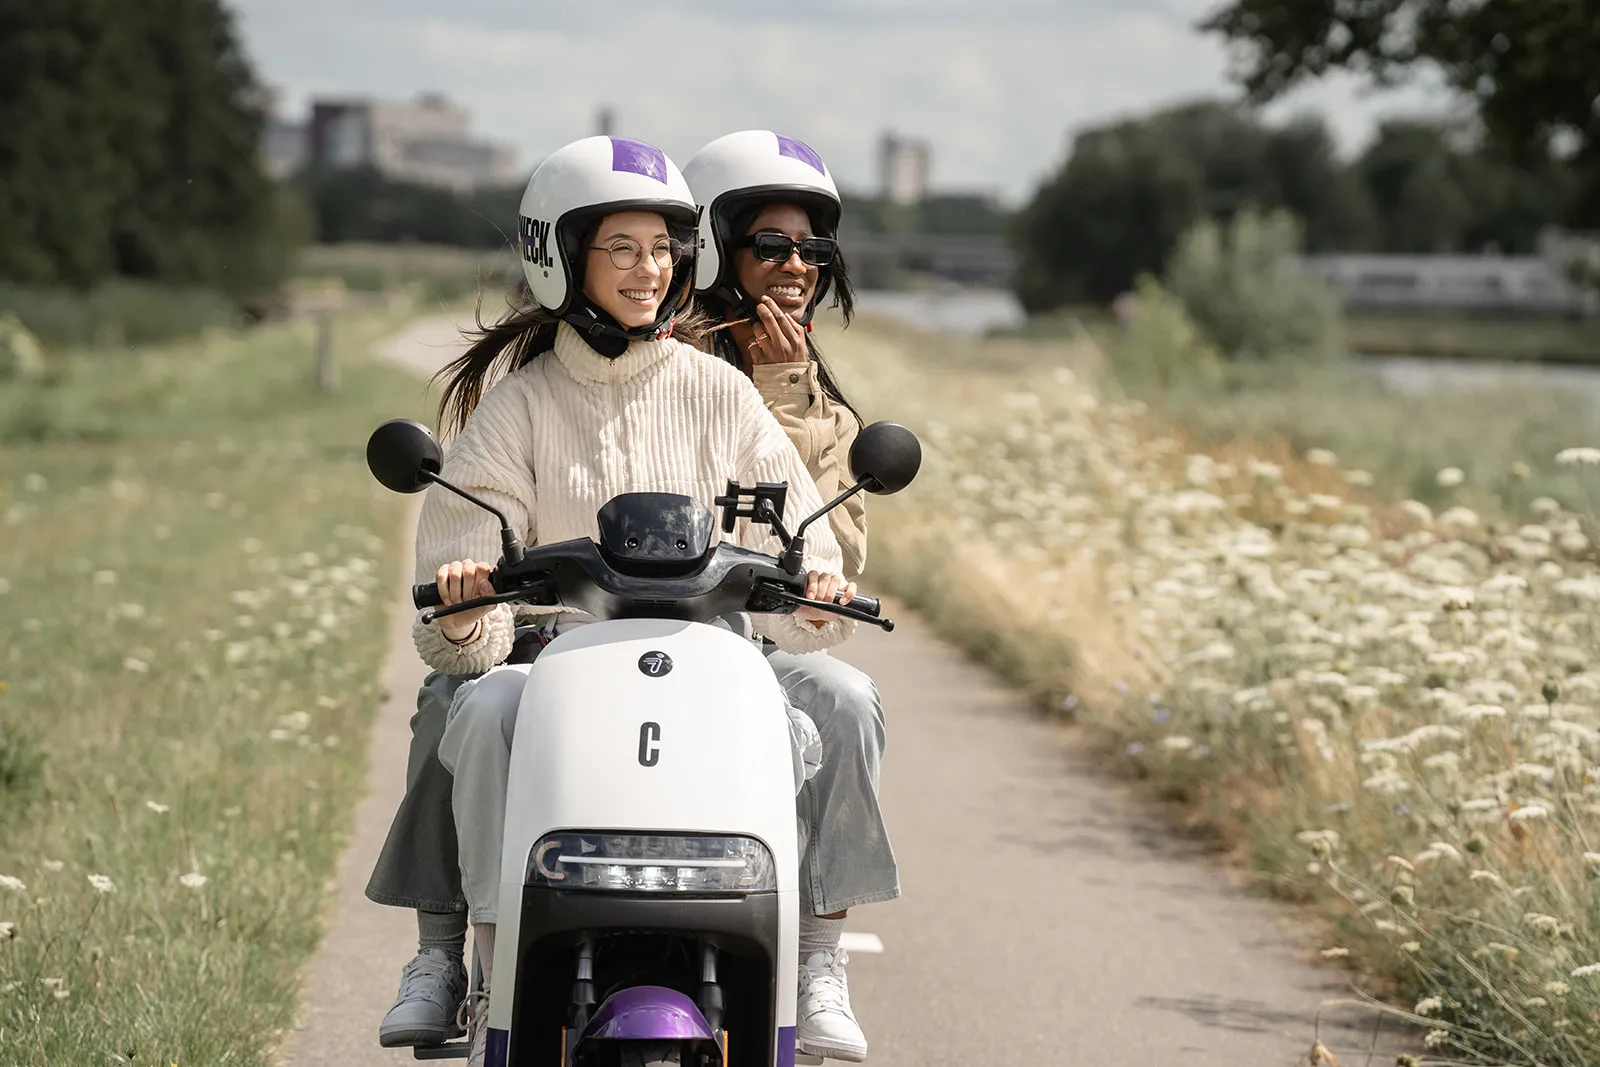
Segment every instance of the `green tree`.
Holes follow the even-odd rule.
[[[1127,288],[1138,273],[1159,271],[1183,232],[1202,219],[1226,220],[1247,206],[1288,209],[1301,219],[1309,251],[1368,247],[1377,240],[1372,213],[1360,183],[1337,158],[1331,137],[1322,121],[1306,118],[1278,128],[1266,126],[1252,110],[1214,101],[1200,101],[1081,132],[1064,166],[1044,183],[1013,224],[1012,239],[1019,253],[1018,296],[1031,311],[1079,300],[1105,301]]]
[[[1318,276],[1282,269],[1285,260],[1302,252],[1302,225],[1282,208],[1263,214],[1248,206],[1233,216],[1226,228],[1207,218],[1182,235],[1162,279],[1167,290],[1180,301],[1207,340],[1226,358],[1243,361],[1288,358],[1327,358],[1343,352],[1340,300]]]
[[[523,190],[522,186],[481,190],[465,197],[447,189],[395,181],[386,178],[373,167],[347,169],[316,169],[301,174],[294,182],[311,215],[317,239],[325,243],[360,241],[385,243],[407,241],[465,247],[491,248],[515,242],[516,218]]]
[[[1407,253],[1477,252],[1492,247],[1508,254],[1534,251],[1540,231],[1565,220],[1571,207],[1574,177],[1569,167],[1549,157],[1518,164],[1497,146],[1466,143],[1444,123],[1411,119],[1387,121],[1354,166],[1379,218],[1384,251]]]
[[[259,164],[259,89],[234,34],[231,17],[219,0],[142,0],[137,5],[106,0],[34,0],[0,5],[0,234],[0,278],[36,285],[88,285],[115,275],[249,292],[276,283],[289,259],[281,227],[285,206]]]
[[[1272,100],[1300,83],[1340,69],[1366,74],[1382,85],[1394,84],[1423,65],[1441,71],[1447,83],[1473,100],[1487,130],[1518,164],[1545,160],[1554,142],[1569,140],[1584,179],[1572,219],[1578,225],[1600,225],[1600,64],[1595,60],[1600,33],[1600,0],[1522,0],[1464,4],[1453,0],[1231,0],[1199,24],[1202,30],[1223,36],[1239,48],[1242,61],[1236,73],[1254,101]]]

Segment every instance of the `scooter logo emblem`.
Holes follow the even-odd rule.
[[[668,655],[662,652],[652,651],[643,655],[638,662],[638,666],[641,672],[652,677],[660,677],[670,673],[673,667],[673,662]]]
[[[661,735],[661,728],[659,724],[654,722],[646,722],[641,725],[639,742],[638,759],[640,765],[648,768],[653,767],[659,762],[660,753],[659,746]]]

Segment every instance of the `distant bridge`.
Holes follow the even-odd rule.
[[[1572,283],[1559,269],[1540,257],[1356,255],[1324,255],[1304,258],[1300,269],[1321,276],[1340,296],[1347,310],[1368,312],[1391,311],[1443,312],[1564,317],[1579,317],[1600,314],[1600,293]]]
[[[938,277],[968,285],[1004,288],[1010,285],[1017,267],[1015,254],[1003,238],[997,236],[965,235],[865,233],[846,229],[840,235],[841,246],[853,272],[877,274],[886,267]]]

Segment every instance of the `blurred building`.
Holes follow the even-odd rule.
[[[277,177],[289,176],[309,166],[343,169],[371,167],[391,180],[445,188],[458,192],[514,184],[520,180],[515,151],[507,144],[472,136],[468,112],[439,94],[428,93],[409,101],[315,99],[312,103],[308,119],[303,125],[270,118],[264,133],[263,150],[266,168]]]
[[[274,179],[283,180],[293,176],[304,168],[308,158],[307,129],[304,124],[290,122],[270,115],[265,122],[262,134],[263,167]]]
[[[926,195],[931,159],[931,147],[927,141],[900,138],[891,132],[885,132],[880,139],[879,158],[880,196],[893,203],[907,206],[919,203]]]

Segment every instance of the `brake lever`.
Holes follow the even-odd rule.
[[[810,599],[775,589],[766,589],[763,593],[781,602],[804,607],[810,607],[879,627],[886,633],[894,631],[896,625],[893,619],[872,616],[844,605]]]
[[[526,588],[513,591],[469,599],[447,606],[428,609],[422,612],[420,617],[425,626],[442,617],[473,609],[507,603],[525,598],[529,592]]]

